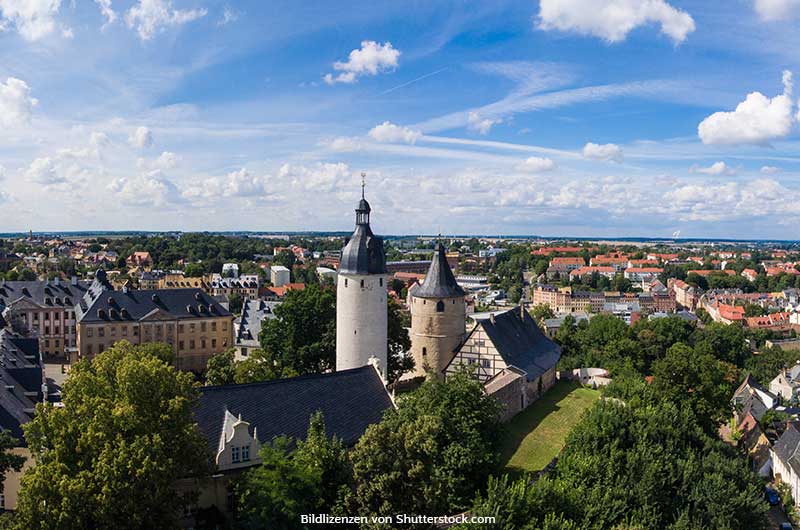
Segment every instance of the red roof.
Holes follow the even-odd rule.
[[[580,276],[587,275],[591,274],[595,272],[602,273],[614,273],[615,271],[614,267],[602,266],[584,266],[570,272],[570,275]]]
[[[633,267],[626,269],[626,273],[657,273],[659,274],[663,272],[663,268],[650,267],[640,268],[636,268]]]
[[[279,297],[285,296],[287,291],[292,290],[302,290],[306,287],[304,283],[288,283],[283,286],[279,287],[267,287],[267,290]]]
[[[744,315],[745,311],[743,307],[739,306],[735,306],[726,304],[718,304],[718,310],[721,317],[727,320],[734,321],[740,320],[744,319]]]
[[[583,265],[586,263],[582,257],[553,257],[550,263],[552,265]]]
[[[730,269],[724,270],[708,270],[702,269],[700,270],[693,270],[687,271],[687,275],[694,273],[700,276],[706,277],[710,275],[715,273],[719,273],[726,274],[731,276],[736,275],[735,271]]]

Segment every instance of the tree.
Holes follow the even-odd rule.
[[[245,472],[235,487],[238,508],[237,519],[241,529],[258,529],[267,528],[281,530],[308,528],[301,521],[301,514],[330,513],[340,494],[340,490],[351,481],[350,466],[346,451],[340,440],[326,437],[323,416],[319,412],[312,415],[306,439],[295,441],[283,437],[263,446],[259,454],[262,464]]]
[[[191,493],[180,493],[176,488],[176,479],[205,476],[210,470],[207,442],[197,430],[191,413],[197,397],[192,375],[176,371],[172,366],[146,349],[122,341],[90,361],[82,361],[74,365],[63,389],[63,408],[41,403],[33,420],[24,427],[26,439],[36,464],[23,477],[15,523],[20,529],[166,529],[175,527],[183,507],[193,499]]]
[[[335,295],[333,291],[312,283],[302,290],[289,290],[282,304],[275,308],[275,318],[265,321],[261,331],[260,340],[266,359],[275,369],[277,374],[290,373],[301,375],[311,373],[318,373],[335,368],[335,342],[336,322]]]
[[[208,360],[206,374],[206,384],[211,385],[225,385],[234,383],[236,371],[235,369],[234,352],[232,348],[215,355]]]
[[[414,366],[413,358],[407,354],[411,347],[411,343],[409,335],[403,320],[403,316],[400,307],[391,297],[388,301],[388,361],[387,380],[391,382],[399,379],[401,375],[412,370]]]
[[[406,513],[444,514],[465,508],[476,489],[480,487],[497,464],[499,429],[499,403],[485,394],[481,384],[466,371],[462,371],[444,380],[430,379],[425,381],[420,388],[401,399],[396,409],[388,411],[381,422],[370,426],[356,445],[351,455],[354,473],[355,488],[348,497],[346,502],[349,512],[383,515]]]
[[[26,458],[11,452],[14,448],[19,446],[19,441],[12,436],[10,432],[3,429],[0,433],[0,493],[3,493],[3,489],[4,485],[2,481],[8,471],[13,470],[19,472],[26,460]]]

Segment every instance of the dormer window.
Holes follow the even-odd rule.
[[[241,459],[244,463],[250,460],[250,445],[246,445],[241,447]]]
[[[240,449],[237,445],[236,447],[231,447],[231,462],[234,463],[239,463],[240,461]]]

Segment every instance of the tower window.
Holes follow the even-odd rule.
[[[380,278],[379,280],[379,284],[382,288],[383,284],[383,278]]]
[[[427,348],[425,347],[422,348],[422,353],[423,357],[427,356]]]
[[[348,279],[345,278],[344,282],[344,286],[347,287],[348,285]]]
[[[363,288],[364,288],[364,282],[363,278],[360,282],[360,287]]]
[[[440,300],[441,301],[437,302],[436,308],[436,312],[444,312],[445,307],[444,302]]]

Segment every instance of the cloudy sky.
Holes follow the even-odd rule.
[[[454,233],[666,237],[678,231],[684,237],[797,238],[800,207],[799,86],[795,89],[792,74],[800,75],[800,0],[642,0],[396,1],[36,0],[0,0],[0,198],[3,214],[0,230],[166,229],[189,230],[341,230],[351,228],[361,171],[365,171],[375,230],[383,234]]]

